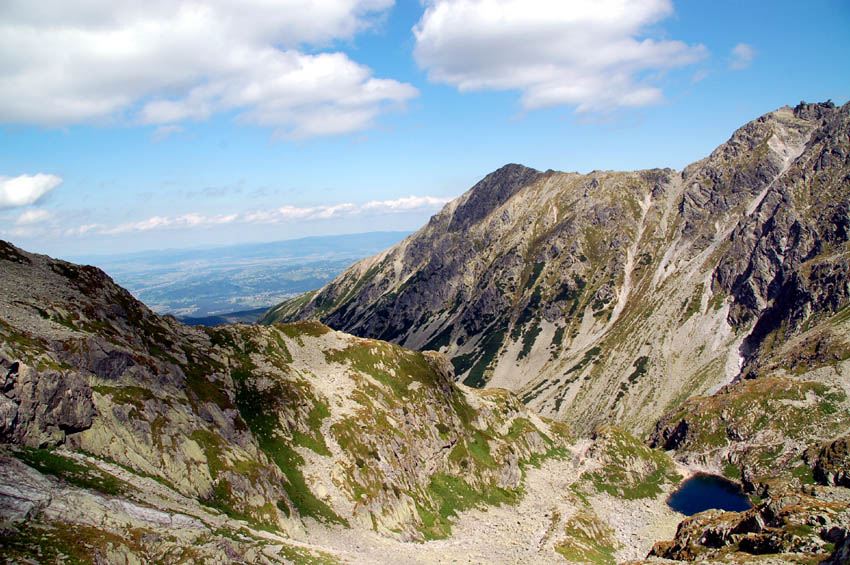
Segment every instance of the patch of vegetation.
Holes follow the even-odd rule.
[[[579,305],[580,299],[582,294],[588,283],[577,274],[573,274],[573,285],[568,282],[563,284],[558,292],[551,301],[556,302],[562,301],[567,302],[571,302],[571,306],[567,315],[567,319],[573,316]]]
[[[324,521],[349,525],[325,503],[313,495],[300,468],[306,461],[294,450],[294,445],[304,446],[322,455],[331,455],[319,431],[322,420],[329,415],[328,406],[300,390],[292,383],[277,382],[273,386],[260,390],[254,386],[249,374],[242,374],[235,379],[237,387],[236,404],[240,414],[258,441],[261,450],[271,458],[288,479],[283,487],[294,506],[302,516],[308,516]],[[293,432],[291,442],[285,438],[278,416],[281,403],[294,402],[309,403],[311,407],[306,420],[310,433],[299,430]]]
[[[511,423],[508,433],[503,438],[510,441],[515,441],[530,432],[537,432],[551,445],[553,441],[540,431],[529,419],[521,417],[516,417]]]
[[[712,296],[708,303],[708,308],[716,311],[721,309],[725,303],[726,296],[718,289],[718,292],[712,295]]]
[[[734,443],[752,443],[738,457],[739,462],[756,481],[768,481],[772,478],[792,476],[798,472],[800,481],[806,479],[807,473],[804,469],[794,468],[795,454],[787,446],[793,442],[810,442],[817,437],[834,436],[844,433],[850,424],[850,415],[846,408],[847,400],[842,391],[833,389],[822,383],[801,381],[784,377],[767,376],[754,379],[741,381],[730,386],[722,392],[710,397],[696,397],[688,400],[669,422],[668,429],[677,426],[685,418],[688,423],[688,435],[680,447],[695,452],[707,452]],[[785,442],[752,441],[760,436],[785,438]]]
[[[419,515],[423,523],[422,531],[426,539],[441,539],[451,535],[451,524],[450,517],[457,517],[457,512],[481,505],[488,505],[515,504],[519,500],[520,492],[501,488],[493,484],[487,485],[483,488],[477,488],[462,479],[441,473],[437,473],[432,476],[426,491],[428,496],[433,502],[433,510],[419,503],[416,504]]]
[[[111,475],[91,464],[78,461],[49,449],[36,449],[25,447],[20,447],[13,451],[13,455],[29,466],[44,474],[55,476],[77,487],[97,491],[109,495],[125,494],[135,490],[129,484]]]
[[[147,389],[141,387],[131,386],[118,387],[102,386],[95,386],[91,389],[101,394],[110,396],[113,402],[117,404],[127,404],[132,405],[139,416],[145,407],[145,402],[154,398],[153,393]]]
[[[423,350],[433,350],[437,351],[444,347],[448,346],[450,343],[453,327],[450,323],[439,333],[430,340],[423,348]]]
[[[126,540],[114,534],[91,527],[64,523],[53,523],[43,524],[26,522],[5,530],[2,539],[3,563],[61,563],[72,565],[106,562],[108,557],[107,548],[127,548],[137,556],[145,554],[130,540]]]
[[[595,357],[601,353],[601,347],[595,346],[586,352],[582,359],[575,365],[565,372],[565,376],[582,371]]]
[[[736,464],[731,462],[726,462],[723,467],[723,476],[724,476],[732,480],[739,481],[742,479],[742,475],[740,467]]]
[[[554,333],[551,345],[553,349],[553,358],[555,357],[557,349],[561,347],[563,343],[563,339],[566,331],[566,326],[559,326]]]
[[[478,359],[472,366],[467,377],[463,381],[464,384],[475,388],[483,388],[487,381],[485,377],[485,372],[489,369],[492,362],[501,348],[507,332],[504,328],[491,332],[482,342],[480,348],[481,353]]]
[[[17,332],[11,326],[0,318],[0,333],[6,345],[10,345],[13,352],[26,361],[31,362],[47,350],[43,342],[26,334]]]
[[[634,371],[629,375],[627,379],[630,384],[636,383],[639,378],[647,373],[647,366],[649,359],[647,356],[641,356],[633,362]]]
[[[321,337],[332,330],[320,322],[312,321],[300,321],[286,324],[282,324],[277,327],[283,334],[292,339],[300,340],[301,336]]]
[[[812,469],[801,460],[796,463],[796,466],[791,467],[791,476],[799,480],[802,485],[814,485],[816,482]]]
[[[274,339],[274,345],[269,343],[265,351],[267,357],[279,358],[284,364],[288,364],[292,362],[292,357],[284,341],[281,336],[281,332],[275,330],[271,332]]]
[[[700,283],[695,290],[694,294],[689,299],[686,303],[684,311],[680,319],[680,324],[685,322],[695,314],[701,312],[702,295],[703,295],[705,288],[705,283]]]
[[[572,517],[565,527],[566,538],[555,546],[555,551],[562,555],[567,561],[574,563],[591,563],[605,565],[613,565],[617,563],[614,555],[617,545],[614,531],[608,525],[601,521],[590,511],[580,511]]]
[[[254,460],[239,460],[229,465],[224,456],[225,447],[221,437],[206,430],[196,430],[190,436],[203,450],[207,459],[210,475],[214,482],[212,496],[200,501],[207,506],[218,510],[235,519],[244,520],[256,528],[270,530],[277,530],[277,516],[273,505],[269,504],[259,507],[253,507],[247,506],[234,497],[232,486],[226,477],[226,473],[233,473],[245,476],[249,478],[256,478],[260,471],[260,465]]]
[[[539,382],[530,390],[522,396],[522,403],[527,404],[532,400],[536,398],[546,390],[551,387],[555,385],[558,381],[544,379]]]
[[[533,347],[535,341],[539,334],[541,333],[542,329],[538,323],[535,323],[528,331],[524,332],[522,339],[523,347],[518,355],[518,359],[523,359],[529,355]]]
[[[431,387],[438,382],[439,377],[422,353],[411,351],[388,343],[371,340],[361,340],[341,350],[325,351],[325,358],[330,363],[347,364],[357,371],[369,376],[385,386],[393,393],[395,402],[409,394],[409,385],[416,381]],[[395,374],[389,372],[391,367]]]
[[[289,445],[279,438],[265,438],[260,441],[260,448],[271,457],[287,478],[288,483],[283,485],[286,492],[295,507],[302,516],[309,516],[324,522],[341,524],[349,527],[348,521],[339,516],[324,502],[319,499],[312,493],[300,468],[305,463],[302,457]]]
[[[382,458],[380,451],[385,450],[389,442],[402,439],[402,434],[395,423],[391,424],[385,412],[370,409],[359,410],[357,416],[344,419],[332,425],[330,430],[339,444],[344,446],[354,459],[354,465],[347,466],[347,483],[354,500],[359,503],[378,499],[387,491],[392,491],[396,497],[400,496],[400,491],[397,485],[386,484],[386,475],[379,469]],[[405,455],[407,448],[403,446],[399,455]]]
[[[545,265],[543,262],[537,262],[533,264],[531,272],[525,284],[525,289],[532,288],[537,281]]]
[[[618,498],[631,499],[654,497],[660,494],[665,483],[678,483],[681,479],[672,460],[663,452],[651,449],[632,436],[621,430],[612,426],[606,426],[597,431],[595,449],[599,449],[599,457],[604,463],[599,469],[585,474],[584,479],[600,492],[605,492]]]
[[[471,352],[469,353],[450,358],[456,374],[457,375],[461,375],[471,368],[474,363],[477,356],[477,352]]]
[[[797,440],[806,440],[815,428],[823,434],[839,433],[850,425],[850,414],[841,408],[846,404],[846,397],[842,391],[832,389],[823,383],[802,381],[783,377],[766,376],[761,378],[739,381],[722,392],[710,397],[695,397],[686,401],[670,421],[669,426],[675,426],[686,417],[693,431],[689,436],[687,442],[690,449],[706,450],[727,445],[731,440],[729,433],[733,433],[736,441],[746,441],[767,429],[775,429],[783,436]],[[728,422],[734,422],[734,429],[730,430]]]
[[[297,546],[284,544],[280,547],[279,554],[289,561],[299,565],[336,565],[342,563],[337,559],[328,553]]]
[[[604,314],[604,310],[611,301],[610,299],[602,299],[598,298],[593,301],[592,305],[593,317],[600,317]]]
[[[542,292],[539,286],[534,289],[534,290],[526,306],[521,312],[517,319],[511,332],[511,338],[515,340],[519,338],[522,333],[523,327],[535,319],[539,311],[540,303],[542,299]]]
[[[225,366],[211,358],[188,349],[183,351],[186,355],[186,363],[182,365],[186,378],[186,384],[191,402],[211,402],[224,409],[231,409],[235,407],[225,391],[223,382],[217,379],[213,380],[215,374],[223,371]],[[227,331],[214,328],[205,328],[214,344],[227,344],[231,350],[236,349],[231,336],[227,335]]]
[[[482,430],[474,429],[471,437],[467,441],[467,449],[471,457],[474,458],[479,465],[485,467],[493,469],[497,467],[496,463],[491,454],[489,443],[490,437]]]

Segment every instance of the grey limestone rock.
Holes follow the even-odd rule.
[[[65,434],[83,431],[91,426],[95,412],[92,400],[92,392],[86,379],[74,372],[49,369],[39,371],[21,362],[13,362],[6,376],[6,385],[0,407],[3,423],[4,436],[16,442],[33,447],[59,444],[64,442]]]

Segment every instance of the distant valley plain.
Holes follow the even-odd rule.
[[[267,307],[307,291],[321,287],[357,260],[380,252],[402,240],[409,232],[372,232],[357,234],[310,237],[292,240],[204,248],[155,250],[128,254],[77,256],[65,258],[78,263],[90,264],[101,268],[136,297],[158,313],[169,313],[190,323],[208,323],[256,320]]]

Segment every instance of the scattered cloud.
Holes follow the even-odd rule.
[[[413,86],[390,79],[372,77],[372,71],[340,52],[315,52],[315,47],[328,47],[337,39],[347,39],[378,22],[395,0],[337,0],[319,3],[303,0],[229,2],[222,0],[164,0],[120,2],[109,0],[89,0],[82,6],[57,0],[34,3],[27,0],[10,0],[0,4],[0,121],[57,126],[113,120],[155,125],[154,140],[159,141],[179,131],[178,122],[206,119],[218,113],[235,112],[241,122],[271,127],[279,137],[299,139],[350,132],[374,126],[374,120],[387,105],[401,105],[419,94]],[[306,45],[314,46],[309,54],[301,47]]]
[[[104,225],[94,223],[96,224],[87,224],[68,229],[64,231],[65,236],[79,236],[84,235],[92,231],[97,230],[101,230],[106,229]]]
[[[63,178],[50,174],[39,173],[34,175],[22,175],[12,178],[0,176],[0,209],[12,208],[26,206],[36,203],[40,199],[63,182]]]
[[[695,84],[704,80],[709,76],[710,72],[705,69],[700,69],[693,75],[692,80],[692,84]]]
[[[21,226],[22,225],[29,225],[42,223],[52,218],[52,215],[49,211],[41,209],[26,210],[19,216],[15,222],[15,225]]]
[[[578,112],[604,111],[619,107],[645,106],[663,101],[663,90],[649,82],[647,75],[694,63],[708,55],[703,45],[688,45],[680,41],[659,40],[644,36],[646,27],[672,15],[673,9],[671,0],[579,0],[568,2],[545,0],[426,0],[426,11],[414,28],[416,40],[415,57],[420,66],[428,70],[430,80],[455,86],[461,91],[492,90],[518,90],[522,92],[521,103],[527,110],[562,105],[576,105]]]
[[[208,186],[198,190],[184,192],[185,197],[191,199],[201,198],[208,199],[227,197],[242,193],[244,189],[242,180],[232,185],[212,186]]]
[[[378,211],[387,212],[402,211],[425,208],[437,208],[443,206],[452,199],[424,196],[420,197],[414,196],[407,196],[395,200],[373,201],[363,204],[362,209],[368,211]]]
[[[142,221],[125,223],[112,227],[98,227],[101,234],[111,235],[132,232],[143,232],[162,228],[210,226],[231,223],[238,218],[237,214],[209,216],[194,213],[190,213],[175,217],[155,216]]]
[[[732,70],[742,70],[748,68],[751,64],[755,56],[756,52],[751,45],[744,43],[739,43],[732,49],[731,54],[732,59],[728,67]]]
[[[42,226],[34,225],[29,225],[25,226],[16,226],[2,232],[6,237],[10,236],[22,238],[31,238],[41,236],[45,234],[45,230]]]
[[[163,125],[157,127],[153,133],[152,137],[154,142],[160,142],[172,135],[176,135],[185,131],[184,127],[177,125]]]
[[[272,224],[298,220],[322,220],[363,215],[390,214],[417,210],[438,209],[452,199],[428,196],[409,196],[393,200],[373,201],[363,204],[345,203],[306,207],[299,207],[287,205],[271,210],[261,210],[238,214],[216,215],[211,216],[195,213],[190,213],[177,216],[154,216],[140,221],[124,223],[116,226],[110,226],[94,223],[68,229],[64,232],[66,236],[99,234],[104,235],[113,235],[164,229],[206,227],[228,224]]]

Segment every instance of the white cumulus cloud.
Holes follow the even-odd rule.
[[[640,77],[693,63],[708,55],[703,45],[688,45],[680,41],[655,39],[643,36],[647,27],[671,15],[673,11],[671,0],[430,0],[426,0],[426,11],[414,28],[416,40],[415,55],[418,64],[427,70],[432,81],[454,85],[462,91],[489,90],[518,90],[522,92],[521,102],[525,108],[534,109],[559,105],[576,105],[579,112],[648,105],[662,101],[663,94],[660,88]]]
[[[756,53],[753,47],[748,44],[743,43],[739,43],[731,51],[732,58],[729,67],[733,70],[742,70],[750,66],[754,58]]]
[[[15,225],[26,225],[39,224],[49,219],[53,216],[49,211],[41,209],[26,210],[19,216],[15,222]]]
[[[50,174],[39,173],[34,175],[22,175],[12,178],[0,176],[0,209],[20,207],[30,205],[34,203],[63,182],[63,178]]]
[[[224,0],[89,0],[81,5],[60,0],[10,0],[0,4],[0,121],[60,126],[75,123],[112,120],[167,126],[186,120],[202,120],[221,112],[236,112],[243,122],[272,127],[283,137],[302,138],[343,133],[370,127],[386,105],[399,105],[419,94],[413,86],[390,79],[373,77],[371,70],[339,52],[306,52],[302,46],[328,47],[334,39],[346,39],[375,23],[392,4],[394,0],[251,0],[243,2]],[[158,129],[154,137],[160,139],[178,129]]]

